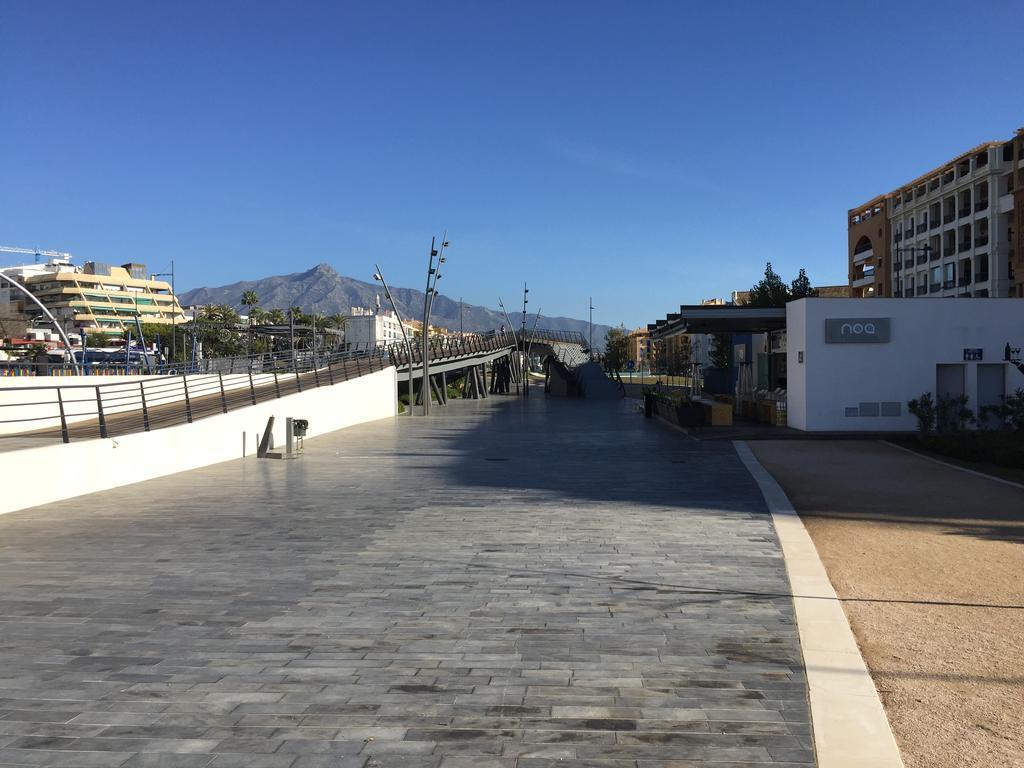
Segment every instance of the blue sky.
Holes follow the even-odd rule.
[[[586,317],[588,295],[594,296],[595,321],[633,326],[655,320],[677,305],[750,287],[770,259],[787,280],[803,265],[817,284],[846,282],[846,210],[985,140],[1007,138],[1024,123],[1024,18],[1019,2],[752,2],[364,2],[55,2],[0,0],[0,244],[71,250],[77,260],[143,261],[155,272],[176,262],[179,290],[302,270],[327,261],[344,274],[367,279],[378,260],[393,284],[421,288],[430,236],[448,226],[452,248],[442,287],[446,294],[495,307],[499,293],[513,307],[525,279],[531,284],[531,306],[547,314]]]

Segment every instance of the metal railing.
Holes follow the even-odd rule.
[[[142,352],[133,350],[127,355],[123,353],[89,353],[82,355],[80,350],[73,350],[82,375],[100,376],[123,375],[179,375],[186,374],[258,372],[277,370],[310,370],[338,357],[370,354],[375,347],[366,343],[344,345],[328,350],[290,350],[231,357],[221,357],[172,362],[157,362],[153,354],[147,359]],[[68,361],[38,362],[31,360],[0,361],[0,376],[62,376],[75,375],[72,363]]]
[[[361,345],[326,353],[307,351],[270,355],[206,359],[175,368],[163,365],[155,376],[141,376],[135,381],[83,384],[36,383],[31,386],[0,387],[0,438],[57,438],[66,443],[74,439],[105,438],[182,424],[323,386],[327,386],[395,366],[408,368],[411,354],[405,345],[397,343],[373,347]],[[492,333],[430,338],[428,345],[429,360],[443,362],[516,348],[511,333]],[[411,359],[413,366],[422,363],[422,346],[414,344]],[[132,373],[145,374],[147,370],[138,370]]]
[[[59,437],[64,444],[74,439],[105,438],[178,425],[318,387],[331,385],[385,369],[391,364],[382,348],[355,353],[347,351],[321,357],[315,366],[298,360],[293,366],[231,373],[221,371],[142,378],[136,381],[101,384],[51,384],[0,388],[0,430],[2,437],[35,438]],[[10,397],[7,393],[25,393]],[[19,415],[5,417],[5,412]]]
[[[576,331],[550,330],[544,329],[537,329],[520,334],[520,343],[525,343],[550,341],[573,344],[577,344],[586,349],[589,345],[582,332]]]
[[[444,362],[459,358],[468,357],[515,348],[515,342],[512,335],[507,332],[490,331],[478,334],[465,334],[458,336],[435,336],[428,339],[428,358],[430,362]],[[403,343],[391,343],[384,348],[393,364],[399,368],[407,368],[411,365],[416,366],[422,365],[422,338],[411,342],[411,357],[409,348]]]

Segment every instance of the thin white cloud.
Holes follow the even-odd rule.
[[[612,175],[652,181],[657,180],[681,185],[703,191],[722,191],[718,185],[688,173],[682,173],[670,164],[654,164],[629,155],[583,142],[548,138],[543,141],[545,148],[552,153],[581,166]]]

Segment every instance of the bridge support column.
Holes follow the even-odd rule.
[[[488,395],[486,380],[486,366],[482,364],[477,367],[477,374],[479,378],[479,391],[482,399],[487,399]]]

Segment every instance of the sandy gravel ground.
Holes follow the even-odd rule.
[[[1024,490],[939,465],[875,441],[757,441],[748,445],[781,485],[806,524],[840,598],[884,704],[908,768],[1005,768],[1024,765]]]

